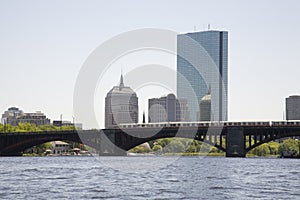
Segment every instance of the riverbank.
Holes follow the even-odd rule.
[[[184,152],[186,153],[166,153],[162,154],[146,153],[128,153],[127,156],[201,156],[218,157],[226,157],[226,156],[225,152],[215,153],[217,152],[207,153],[190,153]],[[246,157],[251,158],[258,157],[265,158],[263,157],[272,158],[283,158],[279,156],[281,155],[268,155],[260,156],[253,154],[247,154]],[[46,155],[33,153],[34,154],[24,154],[21,156],[26,157],[47,157],[50,155]],[[58,157],[67,156],[69,157],[70,156],[78,157],[83,156],[93,156],[90,154],[82,154],[78,155],[51,155],[50,157],[54,156]]]

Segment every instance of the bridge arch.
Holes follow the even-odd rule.
[[[49,142],[53,141],[62,140],[73,142],[81,143],[81,141],[77,133],[73,131],[69,131],[71,132],[63,133],[65,134],[54,132],[42,133],[34,134],[34,138],[32,133],[19,133],[16,137],[16,133],[8,135],[6,140],[1,140],[1,144],[0,155],[10,156],[21,155],[26,149]]]
[[[254,144],[250,144],[245,150],[246,153],[248,153],[255,148],[263,144],[271,142],[277,140],[285,138],[294,137],[300,136],[300,132],[297,128],[297,130],[290,129],[292,130],[271,130],[268,132],[262,132],[250,133],[252,134],[247,133],[247,136],[251,137],[249,139],[249,140],[253,139],[254,140]]]

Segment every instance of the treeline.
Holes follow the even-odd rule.
[[[160,139],[153,141],[149,141],[150,149],[146,148],[142,146],[138,146],[130,150],[129,152],[136,153],[146,153],[163,154],[168,155],[184,153],[186,155],[198,155],[202,147],[207,149],[210,153],[211,154],[218,155],[222,155],[225,153],[215,147],[212,147],[199,141],[195,140],[180,138],[162,138],[164,139]]]
[[[144,153],[165,154],[167,155],[172,154],[195,155],[199,155],[200,149],[203,148],[202,151],[205,155],[205,152],[209,152],[209,155],[217,155],[221,156],[226,154],[222,151],[215,147],[212,147],[202,142],[188,139],[180,138],[165,138],[149,142],[150,149],[143,146],[138,146],[130,150],[129,152],[136,153]],[[281,143],[273,141],[268,143],[263,144],[251,150],[247,155],[250,156],[279,156],[286,152],[294,152],[294,154],[298,155],[300,154],[299,150],[300,142],[294,139],[289,138],[284,140]]]
[[[50,131],[71,130],[75,130],[75,127],[73,126],[60,126],[48,125],[44,125],[36,126],[35,124],[25,123],[19,123],[18,126],[12,126],[9,124],[0,124],[0,133],[5,133],[24,132],[35,132]]]

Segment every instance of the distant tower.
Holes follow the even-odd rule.
[[[114,86],[107,94],[106,98],[105,99],[105,128],[110,128],[114,127],[119,124],[126,123],[137,123],[138,121],[138,98],[136,94],[131,88],[124,85],[123,75],[121,73],[120,82],[118,86]]]
[[[199,101],[205,96],[208,89],[208,84],[206,81],[213,83],[211,90],[211,96],[214,105],[212,105],[211,110],[216,121],[227,121],[228,109],[228,32],[223,31],[207,30],[209,31],[193,32],[194,33],[178,34],[177,39],[177,98],[187,98],[190,111],[190,121],[196,121],[199,108]],[[212,62],[207,63],[206,55],[199,55],[195,45],[202,45],[200,46],[210,57]],[[205,81],[203,77],[199,72],[201,67],[204,67],[204,71],[207,75],[208,80]],[[200,66],[193,66],[193,64],[184,58],[190,58]],[[194,42],[195,46],[189,42],[188,38]],[[216,70],[218,74],[212,74]],[[192,92],[188,89],[191,88]],[[208,28],[210,30],[210,24]]]
[[[300,96],[294,95],[292,96],[288,96],[290,97],[286,98],[286,120],[300,120]]]
[[[200,121],[210,121],[211,119],[211,98],[210,89],[207,94],[203,97],[202,98],[200,102],[199,109],[200,117]]]

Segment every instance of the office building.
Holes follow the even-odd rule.
[[[34,113],[25,113],[21,110],[18,109],[20,108],[13,107],[11,109],[10,107],[7,111],[6,110],[2,116],[2,123],[7,124],[9,124],[13,126],[17,126],[20,123],[27,123],[34,124],[37,126],[41,125],[45,125],[50,124],[50,119],[47,118],[42,112],[38,111]]]
[[[6,111],[2,115],[1,123],[4,124],[9,124],[15,126],[19,123],[17,123],[17,118],[24,115],[24,112],[18,108],[16,107],[12,107],[10,108]]]
[[[129,87],[125,86],[123,81],[123,77],[121,74],[120,83],[118,86],[114,86],[107,94],[107,95],[105,99],[105,128],[111,128],[119,124],[128,123],[137,123],[138,121],[138,98],[135,92]]]
[[[18,123],[26,123],[35,124],[36,126],[45,125],[49,125],[50,123],[50,119],[47,118],[46,115],[39,111],[38,111],[34,113],[24,113],[24,115],[18,117],[17,119]]]
[[[183,99],[177,99],[175,95],[173,94],[168,94],[168,95],[160,97],[161,98],[153,98],[148,100],[148,121],[149,123],[153,122],[170,122],[185,121],[189,121],[189,117],[187,100]]]
[[[224,31],[204,31],[202,32],[196,32],[184,34],[179,34],[177,38],[177,94],[178,98],[187,98],[190,111],[190,120],[193,121],[197,120],[197,115],[199,112],[199,105],[200,101],[206,94],[210,86],[211,88],[211,104],[212,120],[219,121],[227,121],[228,97],[228,32]]]
[[[286,120],[300,120],[300,96],[292,95],[294,96],[288,96],[290,97],[286,98]]]

